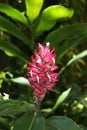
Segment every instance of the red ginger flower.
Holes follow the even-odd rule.
[[[47,91],[50,90],[55,87],[55,83],[57,82],[58,73],[55,72],[56,69],[57,71],[58,66],[55,65],[55,61],[56,55],[54,52],[54,49],[50,50],[50,47],[48,43],[47,43],[46,47],[42,46],[39,42],[38,44],[38,53],[35,49],[34,51],[34,55],[36,56],[32,56],[32,62],[29,63],[29,67],[27,68],[28,72],[28,79],[30,83],[32,88],[33,88],[34,92],[34,96],[38,97],[40,101],[43,100],[44,97]]]

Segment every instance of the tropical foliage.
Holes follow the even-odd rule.
[[[87,43],[87,30],[86,7],[87,3],[86,0],[66,0],[62,1],[58,0],[53,1],[39,0],[17,0],[13,1],[9,0],[5,2],[1,0],[0,7],[0,129],[3,130],[48,130],[87,130],[87,81],[86,83],[87,76],[86,59],[87,55],[87,51],[86,47]],[[31,57],[35,48],[37,49],[37,43],[39,42],[44,45],[49,41],[51,48],[55,48],[56,55],[57,53],[56,63],[59,67],[58,71],[59,73],[59,80],[54,89],[48,92],[45,98],[41,104],[41,109],[39,112],[35,112],[34,107],[32,92],[30,85],[27,79],[27,66],[31,59]]]

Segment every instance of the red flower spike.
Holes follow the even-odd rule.
[[[38,97],[39,101],[42,101],[46,94],[48,90],[50,90],[55,87],[55,85],[58,80],[57,81],[58,73],[54,72],[54,71],[58,69],[58,66],[55,65],[55,61],[56,55],[54,52],[54,49],[50,50],[50,46],[47,42],[47,45],[44,47],[42,44],[38,43],[38,53],[35,49],[34,52],[34,56],[31,57],[32,61],[33,62],[29,63],[29,65],[27,69],[28,73],[27,76],[28,74],[28,79],[34,92],[34,96]]]

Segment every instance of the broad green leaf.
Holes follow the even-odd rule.
[[[54,106],[53,107],[53,108],[42,109],[41,111],[44,112],[48,113],[46,114],[49,115],[55,111],[59,106],[68,96],[71,90],[71,88],[70,88],[68,89],[61,94],[58,98]]]
[[[10,100],[0,100],[0,116],[6,116],[4,117],[8,116],[6,117],[10,116],[8,117],[13,117],[27,111],[31,110],[33,108],[32,105],[26,102],[14,100],[8,99]]]
[[[41,14],[40,19],[37,25],[36,30],[35,29],[36,34],[39,33],[43,32],[44,31],[50,30],[55,24],[58,19],[67,18],[71,18],[73,15],[74,11],[71,9],[69,9],[60,5],[56,5],[48,7],[47,8],[43,10],[43,12]]]
[[[20,130],[21,127],[21,130],[45,130],[45,123],[44,119],[41,114],[37,114],[33,111],[29,111],[27,112],[23,115],[23,116],[19,118],[15,124],[14,128],[12,129],[15,130]]]
[[[87,23],[79,23],[75,24],[69,25],[62,27],[61,27],[55,30],[48,34],[49,35],[45,38],[44,43],[49,42],[51,43],[51,47],[57,46],[55,47],[61,46],[61,42],[63,42],[65,40],[75,37],[81,37],[81,35],[84,35],[82,34],[87,33]]]
[[[9,5],[1,3],[0,4],[0,12],[2,12],[9,16],[13,19],[18,21],[28,26],[28,20],[27,19],[21,12],[14,8]]]
[[[18,78],[6,79],[9,81],[22,85],[26,86],[30,86],[29,82],[26,78],[22,77],[16,77]]]
[[[55,47],[57,55],[57,60],[60,60],[66,53],[70,48],[74,47],[79,44],[83,42],[83,41],[87,41],[87,24],[85,23],[80,23],[76,24],[70,25],[57,29],[48,35],[45,40],[44,43],[49,41],[50,43],[51,41],[51,46],[52,48]],[[61,44],[62,42],[62,46]]]
[[[61,94],[58,98],[55,105],[54,104],[53,110],[57,109],[60,104],[67,98],[71,90],[71,88],[68,89]]]
[[[11,56],[15,56],[19,58],[24,62],[27,63],[29,58],[24,54],[21,50],[11,43],[2,39],[0,39],[0,49],[4,51],[7,55]]]
[[[87,56],[87,50],[86,50],[82,52],[77,55],[74,55],[72,59],[68,62],[66,66],[68,66],[76,62],[80,59],[86,56]]]
[[[71,119],[65,116],[52,116],[54,117],[50,117],[50,118],[46,120],[46,130],[84,130],[82,129]]]
[[[45,130],[45,122],[44,118],[40,112],[38,112],[34,121],[33,126],[32,124],[32,129],[30,130],[37,130],[35,129],[40,130]]]
[[[29,47],[32,48],[32,46],[31,42],[19,28],[14,24],[8,20],[1,16],[0,17],[0,29],[7,32],[11,34],[19,39]]]
[[[35,20],[38,16],[43,5],[44,0],[25,0],[26,8],[26,13],[28,17],[31,22]]]

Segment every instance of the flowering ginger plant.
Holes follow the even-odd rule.
[[[38,44],[38,53],[35,48],[34,52],[34,56],[31,57],[32,61],[31,63],[30,61],[28,68],[27,67],[28,73],[28,79],[32,88],[33,88],[34,94],[34,96],[38,98],[40,102],[41,101],[42,101],[46,94],[48,90],[50,90],[55,87],[55,84],[58,80],[57,81],[58,73],[54,71],[58,69],[58,66],[55,65],[55,62],[56,54],[54,53],[54,49],[50,50],[50,45],[48,42],[45,47],[39,43]]]

